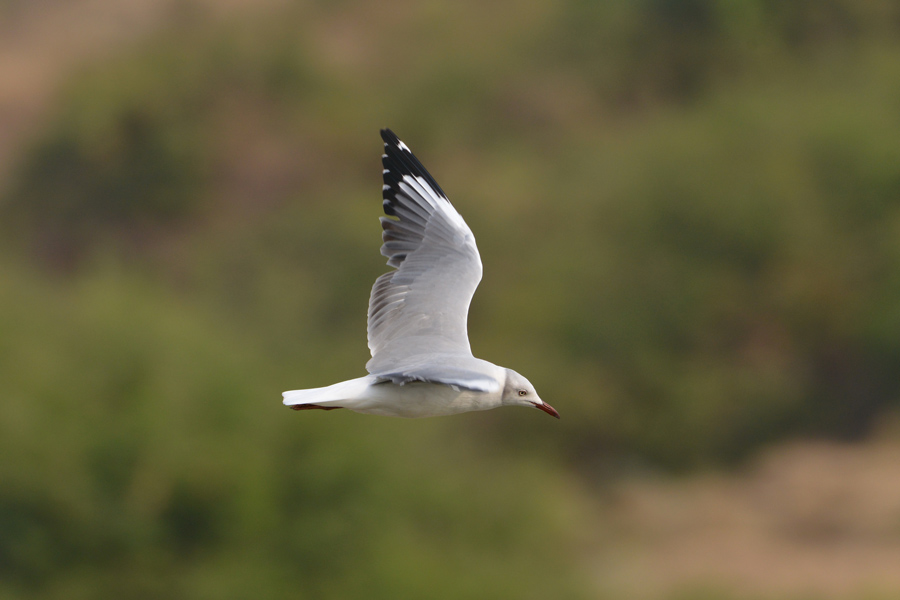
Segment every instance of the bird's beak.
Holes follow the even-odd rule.
[[[560,419],[559,413],[551,406],[544,402],[540,401],[532,404],[538,409],[541,410],[554,417]]]

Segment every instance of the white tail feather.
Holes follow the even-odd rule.
[[[306,404],[325,405],[341,405],[342,402],[351,404],[363,394],[372,382],[371,375],[334,384],[326,387],[301,390],[296,390],[283,392],[283,404],[289,406]]]

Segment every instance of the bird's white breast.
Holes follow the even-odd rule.
[[[345,406],[359,413],[412,418],[447,415],[471,411],[492,409],[501,405],[501,392],[489,393],[459,390],[447,385],[425,382],[412,382],[401,385],[385,382],[369,386],[364,394],[351,406]]]

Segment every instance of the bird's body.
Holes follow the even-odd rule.
[[[472,356],[467,335],[467,312],[483,271],[473,234],[439,186],[402,141],[389,130],[381,130],[386,153],[382,156],[384,212],[392,218],[382,217],[383,241],[381,252],[396,269],[377,278],[370,297],[368,316],[368,341],[372,356],[366,367],[370,375],[321,388],[284,392],[284,403],[296,410],[346,408],[360,413],[404,417],[440,416],[494,408],[503,405],[534,406],[558,418],[558,412],[540,399],[529,381],[514,371]]]
[[[496,408],[502,404],[500,393],[480,392],[424,381],[413,381],[403,384],[395,384],[389,381],[381,381],[375,376],[370,375],[343,382],[327,387],[295,392],[286,392],[285,403],[300,399],[310,400],[312,404],[300,404],[293,406],[299,411],[305,406],[309,408],[348,408],[357,412],[376,415],[412,418],[447,415]],[[316,396],[326,399],[323,404],[316,404]]]

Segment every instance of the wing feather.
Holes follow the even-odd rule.
[[[386,217],[380,217],[383,242],[381,253],[395,269],[380,276],[372,288],[368,313],[368,343],[372,356],[367,365],[368,372],[394,381],[424,379],[441,381],[439,369],[423,373],[419,366],[422,355],[454,357],[472,357],[467,332],[467,316],[472,297],[482,275],[482,265],[473,234],[438,184],[400,139],[388,129],[381,131],[385,149],[383,156],[383,204]],[[491,378],[493,373],[485,367],[486,372],[463,376],[460,371],[446,376],[455,386],[471,380],[473,387],[484,389],[491,386],[478,378]]]

